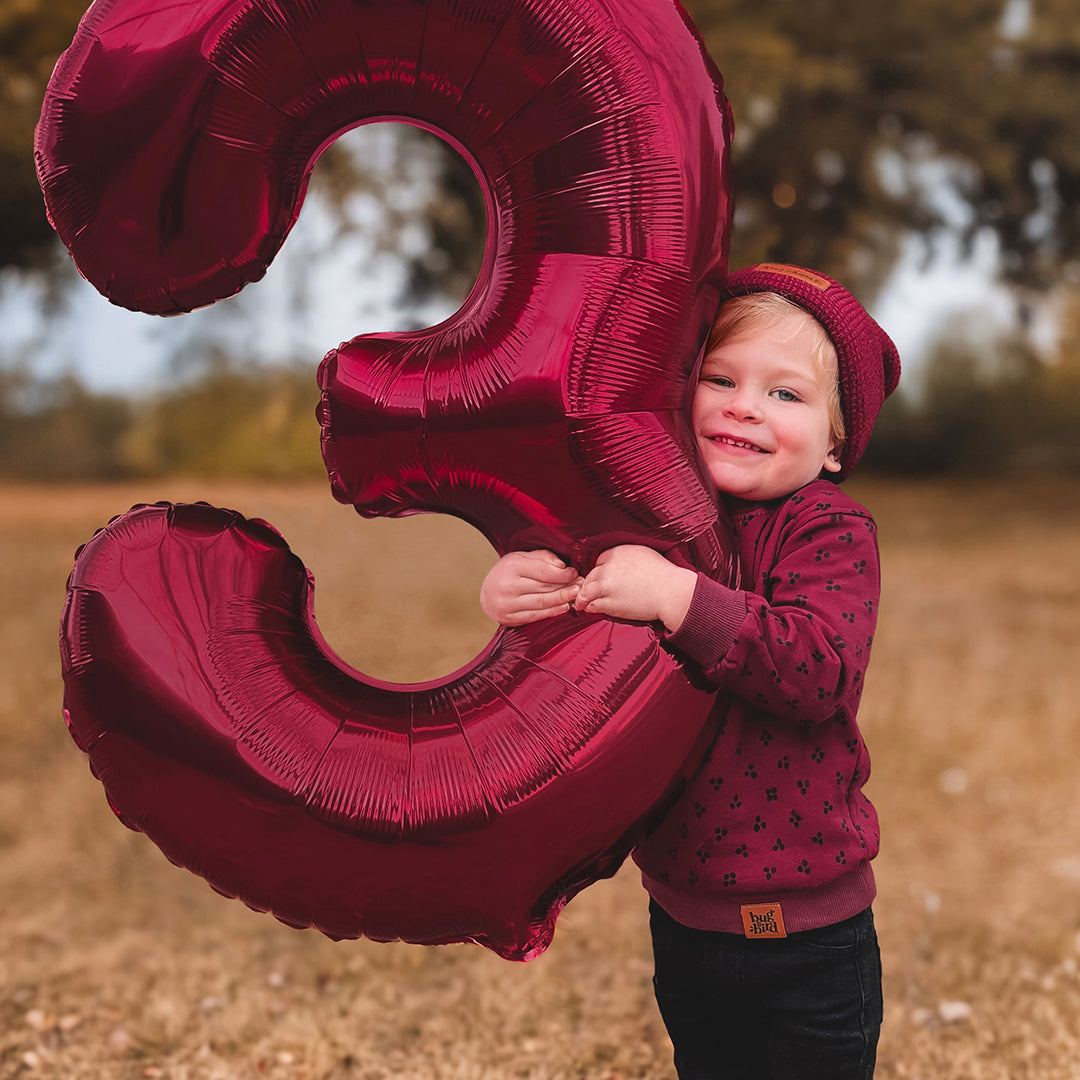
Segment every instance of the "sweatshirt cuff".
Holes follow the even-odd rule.
[[[707,670],[720,663],[737,638],[739,629],[747,614],[747,593],[724,586],[699,572],[690,607],[679,629],[665,636],[666,641]]]

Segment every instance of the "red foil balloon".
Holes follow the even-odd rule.
[[[37,163],[50,217],[84,275],[115,303],[163,315],[214,302],[260,277],[295,221],[314,160],[342,131],[376,119],[404,120],[439,134],[470,162],[487,202],[487,247],[479,278],[462,308],[443,324],[417,333],[364,335],[331,352],[321,364],[323,451],[335,496],[367,516],[445,511],[475,524],[499,551],[549,546],[585,571],[599,552],[619,542],[645,543],[731,581],[733,545],[698,465],[687,414],[695,366],[719,297],[730,217],[729,114],[717,74],[686,15],[669,0],[432,0],[105,0],[91,7],[50,82],[38,130]],[[550,943],[557,913],[573,893],[614,869],[701,754],[712,700],[649,627],[580,615],[499,633],[482,655],[455,675],[423,685],[387,685],[348,668],[324,642],[312,618],[312,578],[271,527],[213,507],[158,504],[118,517],[77,554],[62,632],[66,716],[119,816],[218,889],[297,926],[315,926],[334,937],[480,942],[506,958],[532,958]]]

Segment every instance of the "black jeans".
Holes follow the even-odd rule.
[[[655,963],[654,987],[660,1010],[674,1047],[676,1069],[681,1080],[871,1080],[883,1011],[880,957],[871,909],[827,928],[789,934],[785,939],[752,940],[733,934],[698,930],[682,926],[652,901],[650,911]]]

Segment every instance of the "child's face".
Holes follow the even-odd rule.
[[[726,339],[705,356],[693,402],[692,421],[702,459],[719,491],[758,502],[784,496],[818,477],[822,470],[839,471],[840,465],[829,418],[827,373],[821,371],[812,351],[812,318],[795,311],[769,330]]]

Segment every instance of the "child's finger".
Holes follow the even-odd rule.
[[[538,549],[531,554],[542,559],[551,565],[560,568],[565,568],[567,565],[565,561],[549,549]]]
[[[549,608],[560,605],[567,604],[576,599],[578,592],[578,586],[574,584],[531,594],[524,596],[523,599],[529,608]]]
[[[613,610],[609,599],[603,596],[595,596],[590,599],[585,601],[577,600],[574,605],[575,610],[583,614],[612,614]]]
[[[557,569],[564,569],[567,565],[565,561],[549,549],[537,549],[532,551],[517,552],[511,558],[519,558],[525,561],[548,566]]]
[[[604,591],[600,575],[594,571],[578,585],[575,606],[578,610],[584,610],[591,605],[594,605],[604,597]]]
[[[545,549],[535,551],[514,553],[506,557],[507,563],[523,578],[545,584],[564,585],[577,578],[577,571],[552,552]]]
[[[575,581],[578,577],[577,571],[571,567],[557,568],[548,564],[545,564],[535,569],[534,580],[555,587],[562,588]]]
[[[570,610],[569,602],[552,605],[522,609],[507,615],[503,621],[503,625],[516,626],[524,625],[565,614]]]

